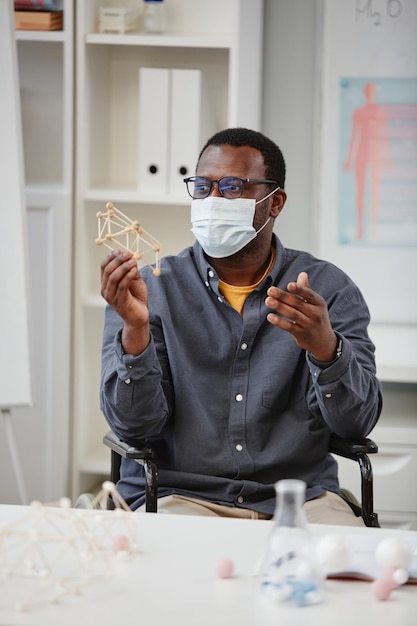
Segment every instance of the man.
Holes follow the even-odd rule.
[[[101,400],[103,412],[112,430],[131,446],[147,438],[155,450],[159,473],[159,511],[270,518],[274,511],[276,481],[285,478],[299,478],[307,482],[305,509],[310,522],[355,524],[357,519],[338,494],[337,464],[327,450],[332,431],[344,437],[365,437],[377,422],[381,408],[381,390],[375,375],[374,347],[367,334],[369,313],[360,291],[341,270],[306,253],[285,248],[273,232],[274,223],[285,205],[285,163],[280,149],[261,133],[241,128],[223,130],[208,140],[199,157],[195,176],[185,180],[192,199],[191,216],[196,243],[176,256],[163,259],[159,278],[147,267],[139,272],[131,253],[114,251],[102,263],[102,294],[108,303],[103,338]],[[143,471],[136,462],[123,460],[119,490],[134,510],[144,504]]]

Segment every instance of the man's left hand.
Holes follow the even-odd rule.
[[[307,272],[302,272],[297,276],[297,281],[288,283],[286,291],[274,286],[269,288],[265,302],[266,306],[275,312],[267,314],[267,318],[270,323],[292,334],[298,346],[303,349],[310,352],[314,358],[320,361],[327,362],[334,360],[336,356],[337,337],[332,328],[328,313],[327,305],[324,299],[310,288]]]

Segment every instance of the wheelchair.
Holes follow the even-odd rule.
[[[355,440],[342,438],[333,433],[330,440],[329,451],[333,454],[358,462],[361,476],[361,503],[352,494],[342,488],[339,494],[349,505],[357,517],[361,516],[366,526],[371,527],[379,527],[378,516],[374,510],[373,497],[373,477],[372,464],[368,455],[378,453],[378,446],[373,440],[366,438]],[[145,511],[157,513],[158,473],[152,449],[145,443],[139,447],[132,447],[118,439],[113,432],[109,431],[103,438],[103,442],[111,451],[111,459],[110,480],[116,485],[120,477],[120,467],[122,458],[134,460],[144,466],[145,480]],[[111,501],[108,507],[111,508]]]

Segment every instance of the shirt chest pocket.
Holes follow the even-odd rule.
[[[262,378],[262,405],[267,408],[272,408],[279,412],[285,410],[291,405],[299,401],[299,399],[305,395],[305,379],[307,368],[304,353],[298,349],[291,349],[284,353],[274,354],[270,347],[264,347],[264,362],[265,366]]]

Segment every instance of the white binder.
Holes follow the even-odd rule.
[[[168,189],[170,194],[178,196],[186,194],[186,189],[183,181],[185,177],[194,175],[198,156],[204,142],[212,133],[213,127],[210,104],[208,98],[204,93],[204,84],[202,71],[193,69],[172,69],[171,88],[171,136],[169,166],[169,178]]]
[[[139,110],[138,171],[138,188],[141,193],[166,194],[168,189],[167,185],[168,175],[168,151],[170,132],[169,105],[170,101],[170,69],[140,67],[139,72]]]

